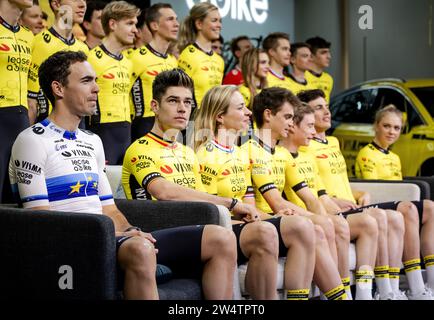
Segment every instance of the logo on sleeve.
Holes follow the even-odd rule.
[[[95,54],[97,58],[101,59],[102,57],[102,52],[100,50],[96,50]]]
[[[44,41],[47,43],[49,43],[51,40],[51,35],[47,33],[46,32],[43,36]]]
[[[41,127],[33,127],[33,132],[38,135],[40,135],[44,133],[45,131],[45,129]]]
[[[0,47],[0,51],[10,51],[10,47],[6,44],[1,44]]]

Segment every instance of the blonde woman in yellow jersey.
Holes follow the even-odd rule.
[[[306,148],[315,135],[315,122],[314,111],[309,105],[299,105],[295,110],[294,121],[294,125],[290,130],[289,136],[279,142],[290,151],[296,162],[299,173],[303,176],[309,188],[322,204],[333,221],[335,226],[336,234],[336,244],[338,252],[338,265],[340,274],[348,296],[351,297],[349,271],[349,242],[350,238],[357,243],[356,248],[356,271],[362,266],[370,265],[371,272],[374,264],[377,242],[377,227],[373,218],[366,215],[360,219],[360,225],[356,231],[355,221],[352,217],[352,233],[349,229],[349,223],[339,215],[340,209],[330,198],[326,191],[318,170],[315,160],[310,153],[306,152]],[[306,206],[302,194],[291,189],[287,188],[284,190],[288,200],[306,209]],[[363,298],[364,289],[360,290],[361,283],[356,283],[357,290],[356,299]],[[367,292],[367,298],[372,297],[370,292]],[[370,224],[368,220],[372,220]]]
[[[290,84],[289,77],[284,74],[284,68],[290,65],[290,56],[291,58],[289,35],[285,33],[279,32],[275,32],[267,35],[262,44],[264,51],[268,54],[270,62],[270,66],[269,71],[267,76],[268,86],[271,87],[279,87],[284,88],[290,90]]]
[[[335,203],[340,207],[350,224],[350,229],[353,235],[353,220],[357,220],[366,209],[366,213],[375,218],[379,230],[378,245],[375,272],[376,281],[380,299],[406,299],[405,295],[399,291],[399,268],[401,261],[403,247],[404,225],[402,214],[391,209],[390,203],[383,203],[371,204],[368,193],[351,189],[346,170],[345,160],[340,150],[337,138],[326,136],[325,131],[331,127],[331,116],[324,94],[321,90],[311,90],[303,92],[298,95],[302,101],[309,104],[315,111],[315,124],[316,134],[308,148],[309,152],[314,156],[327,191]],[[413,298],[413,292],[408,297]]]
[[[184,20],[181,25],[178,46],[180,53],[178,60],[178,66],[182,69],[194,80],[195,90],[195,98],[198,108],[200,108],[200,104],[206,92],[213,87],[222,83],[224,72],[224,62],[223,58],[212,50],[212,41],[219,39],[221,30],[221,18],[218,7],[208,2],[201,2],[194,5],[191,9],[189,14]]]
[[[396,180],[402,180],[401,165],[399,157],[389,149],[399,139],[403,124],[402,112],[393,105],[389,105],[378,111],[376,115],[374,124],[375,136],[372,142],[359,151],[356,161],[356,174],[358,178],[367,179]],[[405,235],[404,258],[403,256],[404,265],[412,264],[417,274],[420,272],[420,251],[424,258],[427,275],[427,285],[431,290],[434,289],[434,208],[433,201],[427,199],[422,201],[407,202],[407,201],[393,203],[393,207],[404,214],[406,231]],[[422,291],[423,283],[419,275],[415,280],[411,274],[410,281],[410,289],[417,290],[417,288]]]
[[[9,0],[2,0],[0,3],[0,35],[1,39],[0,48],[0,85],[1,89],[0,98],[0,198],[0,203],[9,203],[13,202],[13,197],[11,191],[7,168],[7,164],[10,158],[12,146],[18,134],[29,126],[29,117],[33,120],[36,114],[36,108],[29,108],[27,98],[28,91],[27,80],[31,61],[33,36],[31,31],[19,25],[18,20],[20,15],[23,10],[32,6],[32,0],[21,1]]]
[[[285,268],[285,287],[288,291],[287,299],[307,299],[314,268],[314,227],[299,217],[292,216],[285,219],[279,218],[271,219],[269,223],[261,221],[253,221],[242,216],[233,214],[233,230],[237,238],[238,248],[238,263],[242,264],[249,260],[246,278],[246,287],[253,299],[276,299],[277,256],[287,256],[287,262]],[[253,191],[251,184],[250,164],[248,154],[244,152],[235,144],[239,133],[248,127],[251,113],[246,106],[243,99],[236,86],[217,86],[208,91],[203,100],[201,108],[197,112],[195,118],[195,146],[201,169],[202,183],[208,193],[236,199],[240,202],[254,204]],[[272,217],[261,213],[261,217],[267,219]]]

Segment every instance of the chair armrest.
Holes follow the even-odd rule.
[[[131,224],[139,227],[144,231],[148,232],[161,229],[188,225],[219,224],[219,211],[216,205],[204,202],[163,201],[151,201],[116,199],[115,202],[118,207],[124,214]]]
[[[413,177],[404,177],[404,182],[409,182],[418,183],[423,182],[428,184],[429,185],[429,189],[426,195],[421,194],[422,199],[429,199],[433,200],[434,198],[434,177],[432,176],[423,177],[421,176],[415,176]]]
[[[37,211],[6,207],[0,207],[0,224],[2,228],[0,235],[0,280],[1,286],[0,297],[9,298],[14,297],[60,299],[116,299],[116,247],[114,233],[114,227],[111,219],[103,215],[61,212],[40,210]],[[71,289],[61,289],[59,283],[68,283],[72,285]],[[66,273],[59,270],[63,266],[70,266],[72,272]]]
[[[370,193],[371,197],[371,203],[379,203],[393,201],[419,201],[421,197],[421,192],[419,187],[417,184],[398,181],[370,180],[357,180],[351,179],[350,185],[353,189],[357,190],[366,191]]]

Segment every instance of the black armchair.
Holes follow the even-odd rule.
[[[48,211],[33,211],[0,205],[0,224],[2,228],[0,235],[0,279],[1,286],[0,298],[95,299],[119,299],[120,293],[116,287],[116,269],[114,227],[111,219],[103,215]],[[132,225],[137,226],[146,231],[178,226],[198,224],[219,224],[219,215],[217,207],[211,204],[200,202],[165,202],[116,200],[116,203]],[[160,299],[202,299],[200,279],[173,279],[158,286]]]

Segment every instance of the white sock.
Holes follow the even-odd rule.
[[[415,294],[424,291],[425,287],[423,280],[422,274],[420,269],[411,271],[408,272],[406,271],[407,280],[409,285],[410,291]]]
[[[432,255],[424,257],[426,274],[427,278],[427,285],[430,289],[434,290],[434,255]]]
[[[393,291],[392,290],[391,284],[389,280],[389,278],[375,278],[377,289],[381,296],[384,296]]]
[[[372,300],[372,282],[374,275],[373,271],[369,270],[360,270],[356,271],[356,300]]]
[[[390,282],[393,292],[399,292],[399,283],[400,277],[399,279],[400,268],[389,267],[389,278]]]

